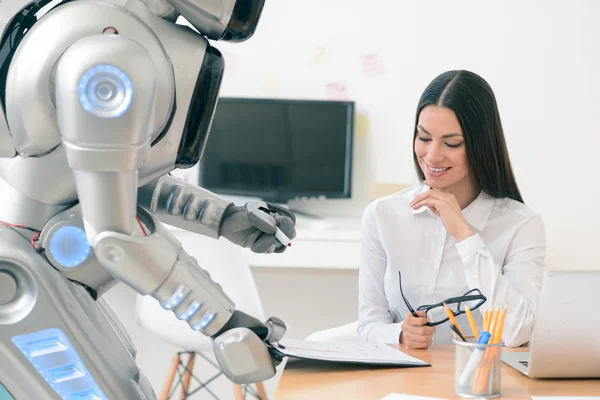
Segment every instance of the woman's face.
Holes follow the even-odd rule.
[[[438,106],[427,106],[420,113],[417,125],[417,133],[414,144],[414,148],[420,167],[424,174],[426,184],[432,188],[441,189],[448,189],[452,187],[460,187],[464,184],[470,185],[469,172],[463,133],[455,114],[451,109]]]

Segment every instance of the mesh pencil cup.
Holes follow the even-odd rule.
[[[461,397],[468,398],[494,398],[500,396],[501,380],[501,354],[503,343],[485,344],[480,344],[473,342],[465,342],[454,340],[455,350],[455,394]]]

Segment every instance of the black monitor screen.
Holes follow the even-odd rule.
[[[354,102],[232,98],[220,98],[215,113],[208,141],[200,163],[199,176],[199,185],[216,193],[260,197],[269,201],[284,202],[293,198],[322,196],[332,198],[349,198],[351,194],[351,164],[354,106]]]

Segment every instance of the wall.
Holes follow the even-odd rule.
[[[527,204],[543,215],[547,232],[549,265],[555,268],[600,268],[594,253],[600,217],[595,208],[600,202],[596,171],[597,150],[600,144],[600,38],[600,1],[448,1],[268,0],[259,28],[252,40],[240,44],[212,43],[223,52],[227,62],[227,71],[221,93],[225,96],[307,98],[348,98],[356,101],[358,111],[352,200],[298,201],[295,205],[317,213],[359,215],[368,200],[368,189],[372,181],[410,183],[416,181],[412,165],[411,142],[415,107],[421,92],[433,77],[448,69],[469,69],[482,75],[495,88],[514,170]],[[263,269],[254,271],[266,313],[291,320],[290,333],[297,337],[323,327],[328,320],[333,325],[344,323],[355,310],[356,281],[351,272],[342,276],[315,270],[290,270]],[[160,345],[129,323],[138,347],[141,361],[156,387],[160,387],[172,349]],[[117,305],[124,305],[126,298],[116,294]],[[294,291],[302,292],[295,302]]]
[[[241,44],[214,43],[225,55],[227,70],[221,94],[226,96],[306,98],[348,98],[356,101],[359,118],[356,138],[353,188],[354,200],[302,201],[295,205],[322,214],[345,213],[359,215],[367,201],[368,184],[375,181],[408,183],[416,181],[411,159],[411,134],[414,123],[414,111],[421,92],[433,77],[447,69],[469,69],[482,75],[495,89],[514,170],[526,203],[543,215],[547,230],[549,263],[560,268],[598,268],[593,250],[596,241],[595,228],[600,222],[594,207],[600,200],[596,174],[596,150],[600,142],[600,46],[596,40],[600,35],[600,3],[593,0],[565,1],[409,1],[309,0],[303,1],[278,0],[267,2],[258,30],[252,39]]]

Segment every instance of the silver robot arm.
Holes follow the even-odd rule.
[[[287,247],[287,243],[283,243],[275,237],[278,229],[290,240],[295,237],[295,216],[287,208],[264,202],[249,202],[244,206],[237,206],[212,192],[198,186],[187,183],[169,175],[165,175],[140,188],[138,192],[138,204],[150,211],[162,222],[183,229],[215,238],[223,236],[232,242],[242,247],[246,247],[257,253],[284,252]]]

